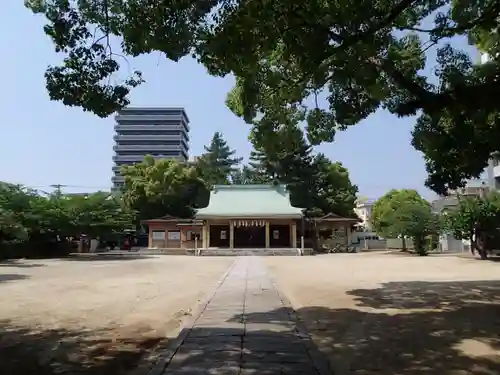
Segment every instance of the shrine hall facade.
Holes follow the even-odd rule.
[[[291,206],[290,198],[285,186],[281,185],[216,185],[211,192],[208,207],[198,209],[193,219],[181,219],[168,216],[156,219],[145,221],[149,228],[149,248],[169,249],[248,248],[299,248],[297,232],[303,217],[303,209]],[[345,235],[349,237],[350,231],[345,225]]]

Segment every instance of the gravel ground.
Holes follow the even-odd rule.
[[[178,256],[137,257],[133,255],[129,257],[78,258],[61,260],[35,261],[22,260],[14,262],[0,263],[0,365],[2,375],[33,373],[38,375],[71,374],[99,375],[122,374],[134,367],[143,354],[152,352],[171,338],[177,335],[180,322],[214,286],[232,262],[229,258],[205,258]]]
[[[320,349],[328,355],[335,375],[353,374],[372,375],[464,375],[468,374],[487,375],[500,374],[500,263],[449,256],[423,257],[373,253],[369,254],[337,254],[309,257],[291,257],[265,258],[271,273],[299,313]]]

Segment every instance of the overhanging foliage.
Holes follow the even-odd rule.
[[[237,77],[237,85],[228,98],[229,107],[253,126],[253,135],[258,145],[281,127],[306,121],[309,140],[314,144],[333,140],[336,132],[357,123],[382,107],[397,116],[419,116],[413,135],[413,145],[424,154],[429,175],[427,186],[439,193],[461,186],[465,178],[479,176],[491,153],[500,150],[499,137],[498,99],[500,92],[499,40],[500,0],[398,0],[288,1],[149,0],[26,0],[27,8],[48,18],[44,30],[54,43],[56,51],[65,55],[62,65],[49,67],[46,74],[47,88],[51,98],[106,117],[128,103],[129,91],[144,81],[140,72],[133,72],[121,81],[109,78],[117,72],[125,56],[134,56],[159,51],[167,58],[176,61],[185,56],[194,56],[212,75],[221,76],[231,73]],[[467,38],[491,56],[488,64],[476,64],[465,51],[453,49],[449,43],[456,36]],[[437,59],[426,61],[426,50],[435,48]],[[422,68],[433,67],[434,78],[421,75]],[[319,104],[318,97],[322,92],[327,98],[326,107]]]

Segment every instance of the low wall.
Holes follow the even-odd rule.
[[[386,242],[386,248],[391,249],[402,249],[403,247],[403,239],[399,238],[394,238],[392,239],[387,239]],[[405,239],[406,249],[412,249],[414,248],[413,241],[412,239],[407,238]]]
[[[360,245],[359,245],[361,250],[380,249],[386,249],[387,247],[387,241],[385,240],[379,240],[371,239],[367,240],[365,239],[360,241]]]

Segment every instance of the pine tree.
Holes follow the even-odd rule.
[[[305,208],[308,215],[319,216],[332,212],[344,216],[352,216],[357,188],[350,181],[348,171],[339,163],[334,163],[321,154],[314,157],[312,153],[312,148],[305,138],[302,130],[297,127],[284,127],[278,132],[266,137],[268,141],[264,144],[257,146],[250,156],[250,168],[254,175],[260,176],[261,182],[266,183],[277,182],[288,185],[292,206]]]
[[[277,163],[277,174],[281,182],[286,184],[290,193],[292,204],[297,207],[309,208],[314,205],[313,197],[315,177],[315,170],[312,166],[313,159],[312,148],[305,138],[302,130],[297,127],[286,127],[280,136],[281,140],[276,157]]]
[[[248,170],[247,172],[249,176],[253,183],[260,184],[267,184],[277,179],[275,164],[275,160],[271,160],[270,156],[261,150],[256,149],[251,151],[249,159]]]
[[[237,170],[238,163],[239,165],[243,158],[234,157],[236,151],[230,148],[220,132],[215,132],[209,145],[204,147],[205,153],[200,157],[199,166],[200,173],[203,178],[209,185],[224,184],[230,184],[230,176]]]
[[[235,185],[261,184],[268,182],[264,179],[260,178],[260,176],[253,168],[248,165],[244,165],[243,167],[234,171],[231,175],[231,183]]]

